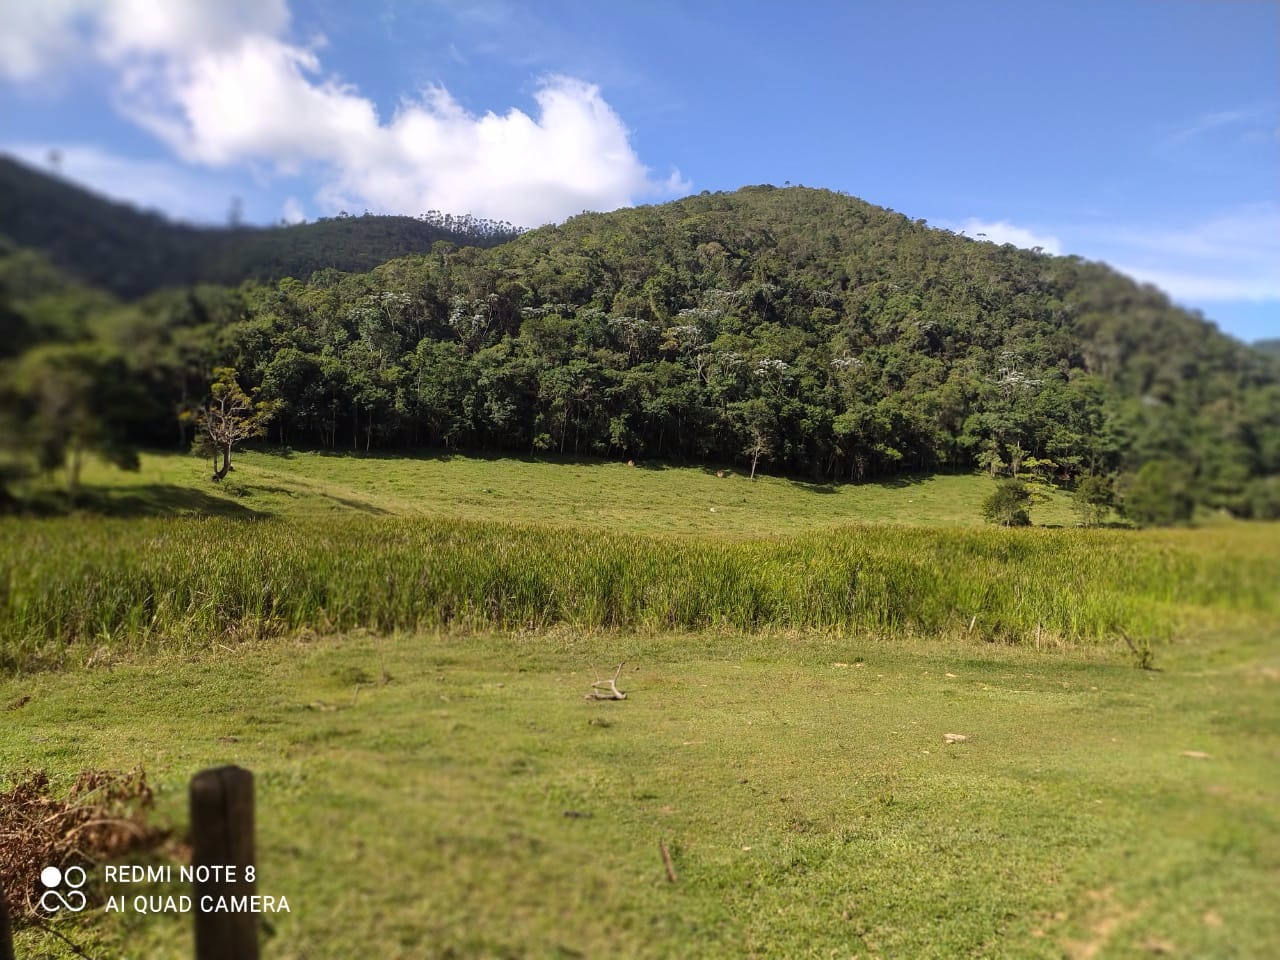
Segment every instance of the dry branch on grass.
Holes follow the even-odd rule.
[[[83,770],[64,799],[54,796],[48,776],[42,771],[26,773],[8,791],[0,791],[0,878],[14,922],[34,920],[41,893],[40,874],[45,867],[88,867],[135,852],[155,849],[168,838],[170,832],[146,824],[146,813],[154,802],[144,771],[140,767],[127,773]]]
[[[621,691],[616,687],[616,682],[626,661],[620,663],[612,679],[607,680],[600,678],[599,674],[592,667],[592,671],[598,679],[592,684],[592,688],[585,698],[591,700],[625,700],[627,696],[626,692]]]
[[[660,839],[659,844],[660,853],[662,858],[668,881],[673,884],[677,882],[677,876],[669,849],[665,841]]]

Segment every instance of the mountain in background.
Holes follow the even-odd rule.
[[[443,244],[357,274],[326,268],[274,283],[159,291],[126,305],[84,285],[32,287],[31,278],[51,274],[43,255],[19,248],[0,249],[0,317],[27,345],[53,340],[90,343],[132,368],[139,391],[126,434],[138,443],[190,442],[176,415],[207,394],[215,367],[235,367],[242,384],[277,404],[269,439],[283,444],[360,450],[434,447],[746,465],[816,480],[847,480],[942,469],[983,469],[994,476],[1031,473],[1070,484],[1084,477],[1122,475],[1153,488],[1184,517],[1195,503],[1245,516],[1280,515],[1280,363],[1099,262],[972,240],[849,196],[824,190],[758,186],[603,214],[584,214],[484,249]]]
[[[192,226],[107,199],[57,176],[52,176],[0,154],[0,233],[18,245],[44,254],[50,262],[77,279],[130,300],[158,289],[205,283],[236,285],[245,280],[269,281],[288,276],[306,278],[319,269],[366,271],[393,258],[430,250],[434,243],[442,240],[461,245],[489,246],[515,237],[519,231],[507,223],[432,213],[416,218],[404,216],[345,216],[304,224],[266,228]]]

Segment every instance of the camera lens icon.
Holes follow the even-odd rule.
[[[41,909],[50,914],[55,914],[64,909],[70,912],[81,912],[87,906],[87,898],[80,888],[84,886],[87,880],[86,870],[78,866],[69,867],[65,871],[51,864],[42,870],[40,876],[41,884],[47,888],[40,898]],[[65,883],[69,890],[65,895],[58,888]]]

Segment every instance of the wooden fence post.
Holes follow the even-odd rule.
[[[0,960],[15,960],[15,954],[12,936],[12,930],[2,882],[0,885]]]
[[[195,960],[259,960],[258,917],[252,912],[209,912],[201,909],[203,897],[248,897],[254,894],[256,880],[245,879],[246,868],[257,869],[254,860],[254,802],[252,773],[234,765],[202,770],[191,779],[190,802],[192,864],[194,871]],[[201,879],[201,868],[235,868],[235,882],[227,882],[224,875],[213,874]]]

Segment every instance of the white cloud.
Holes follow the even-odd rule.
[[[1275,125],[1277,112],[1275,103],[1267,104],[1258,104],[1203,114],[1173,133],[1165,141],[1168,146],[1177,146],[1210,135],[1221,138],[1227,130],[1234,129],[1241,140],[1265,142],[1272,139],[1276,131]]]
[[[290,196],[285,201],[282,208],[282,220],[287,223],[291,224],[304,223],[307,219],[305,210],[300,202],[296,197]]]
[[[1280,203],[1255,204],[1202,222],[1189,224],[1179,229],[1120,229],[1098,238],[1102,256],[1116,268],[1144,282],[1153,283],[1181,302],[1280,300]]]
[[[1054,233],[1040,233],[1004,221],[986,221],[971,217],[957,227],[972,238],[1028,248],[1040,247],[1051,255],[1067,252],[1104,262],[1139,281],[1155,285],[1181,303],[1204,307],[1214,303],[1280,300],[1280,203],[1268,202],[1241,207],[1210,218],[1173,228],[1111,224],[1106,226],[1060,224]]]
[[[378,135],[379,125],[373,104],[335,81],[314,81],[309,77],[320,69],[315,53],[259,35],[249,35],[231,49],[204,52],[184,62],[174,60],[140,67],[157,75],[141,87],[161,95],[125,95],[124,106],[130,117],[167,142],[179,155],[191,162],[217,166],[252,160],[267,160],[288,173],[307,160],[337,160],[370,147],[366,139]]]
[[[390,119],[380,118],[373,102],[354,87],[324,73],[315,43],[302,47],[283,38],[290,16],[284,0],[221,0],[216,4],[194,0],[110,0],[81,7],[76,0],[52,0],[49,14],[18,25],[23,38],[0,46],[5,71],[12,77],[30,77],[56,60],[57,22],[67,35],[80,26],[87,46],[118,75],[117,109],[191,163],[214,167],[264,164],[277,175],[312,174],[320,179],[317,201],[331,212],[343,208],[414,214],[434,209],[509,220],[529,227],[586,210],[607,210],[689,190],[689,184],[675,171],[663,181],[653,178],[630,144],[629,131],[595,85],[565,76],[543,77],[534,95],[536,112],[470,113],[440,86],[404,99]]]
[[[1008,243],[1020,247],[1030,249],[1039,247],[1046,253],[1057,255],[1062,252],[1062,245],[1056,236],[1046,234],[1042,235],[1004,220],[991,222],[970,217],[961,224],[961,230],[969,237],[1001,245]]]
[[[247,35],[279,36],[289,24],[289,13],[286,0],[161,0],[108,0],[93,5],[100,11],[96,34],[97,45],[105,59],[117,61],[136,54],[179,55],[186,52],[234,49]]]
[[[639,197],[688,191],[688,184],[677,175],[662,183],[655,182],[632,149],[626,127],[595,86],[567,77],[544,78],[535,94],[536,117],[514,108],[504,114],[474,115],[465,110],[441,87],[428,91],[420,100],[404,102],[390,122],[366,134],[364,143],[336,158],[340,176],[332,186],[334,200],[356,207],[362,201],[375,209],[419,212],[430,209],[461,210],[532,226],[586,210],[607,210],[629,205]]]
[[[19,82],[40,80],[52,64],[68,62],[76,56],[80,45],[74,23],[90,10],[89,0],[0,0],[0,67],[0,75]]]
[[[1280,286],[1272,278],[1260,276],[1242,276],[1236,271],[1230,271],[1228,275],[1217,274],[1194,267],[1183,272],[1174,267],[1166,269],[1115,263],[1114,268],[1142,283],[1152,284],[1165,292],[1173,299],[1182,303],[1280,300]]]

